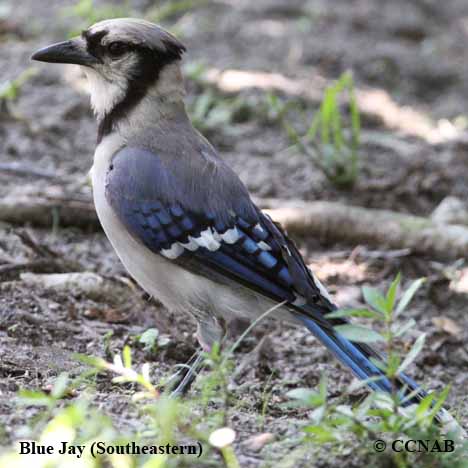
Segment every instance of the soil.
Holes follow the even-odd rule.
[[[238,0],[234,2],[217,2],[168,19],[163,25],[173,29],[188,46],[186,62],[202,62],[209,67],[277,73],[320,88],[338,78],[343,71],[352,69],[356,86],[363,94],[381,90],[398,110],[412,110],[416,119],[402,120],[397,129],[374,115],[363,113],[363,140],[360,151],[361,167],[358,183],[352,190],[337,190],[302,154],[283,153],[290,143],[282,127],[254,118],[236,124],[235,133],[224,128],[209,136],[255,196],[265,197],[338,200],[344,203],[429,215],[447,195],[467,200],[468,142],[466,110],[468,106],[468,5],[466,1],[345,0],[325,1]],[[137,288],[131,302],[123,304],[116,298],[94,300],[72,293],[57,293],[25,286],[18,276],[4,275],[0,272],[0,419],[4,428],[0,445],[8,445],[33,412],[15,407],[14,398],[19,388],[45,388],[64,370],[75,376],[82,370],[72,354],[76,352],[105,357],[105,336],[111,331],[108,354],[119,351],[125,343],[151,326],[170,338],[162,352],[150,356],[137,346],[135,362],[151,361],[156,379],[168,373],[173,365],[188,360],[195,350],[194,324],[168,311]],[[406,315],[416,320],[417,330],[427,332],[427,346],[410,373],[427,388],[439,390],[449,383],[453,384],[447,406],[456,413],[462,426],[468,424],[465,386],[468,382],[468,295],[450,288],[450,273],[461,267],[410,254],[394,257],[369,255],[376,246],[332,245],[325,239],[296,239],[306,259],[342,306],[362,305],[360,286],[369,283],[384,291],[398,271],[402,272],[405,286],[416,277],[429,277]],[[0,108],[0,163],[14,163],[76,181],[84,180],[91,164],[97,130],[85,94],[79,90],[80,77],[73,66],[33,65],[39,71],[22,86],[16,101]],[[291,439],[307,421],[307,412],[280,410],[286,391],[296,387],[315,387],[323,370],[328,374],[332,391],[341,394],[352,379],[307,332],[286,325],[269,323],[257,329],[236,354],[238,364],[263,336],[268,336],[267,351],[248,364],[236,389],[249,382],[245,405],[231,420],[241,443],[259,431],[258,417],[265,388],[273,390],[262,430],[278,437],[258,455],[240,443],[236,451],[242,466],[260,466],[264,460],[284,458],[294,445]],[[5,1],[1,8],[11,9],[0,20],[0,84],[15,77],[31,65],[28,57],[39,47],[64,38],[82,22],[68,13],[76,1]],[[48,230],[25,226],[35,241],[87,270],[112,278],[127,276],[103,233],[60,227],[59,223]],[[136,417],[125,403],[127,397],[106,378],[100,379],[96,399],[121,427],[134,427]],[[17,237],[18,226],[0,225],[0,264],[34,261],[38,254]],[[61,179],[0,172],[0,196],[27,190],[43,190]],[[434,317],[451,318],[460,328],[459,333],[446,333]],[[297,100],[311,117],[318,103],[283,94],[283,100]],[[147,10],[151,1],[130,2],[135,15]],[[90,197],[90,188],[84,184],[76,184],[77,195]],[[416,127],[417,118],[427,123],[427,131],[423,136]],[[189,100],[200,90],[199,86],[188,82]],[[317,466],[335,466],[335,460],[315,460]],[[240,96],[261,95],[261,91],[245,90]],[[297,126],[305,125],[299,115],[291,117]],[[349,461],[350,466],[361,466],[357,455]]]

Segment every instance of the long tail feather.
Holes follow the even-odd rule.
[[[392,393],[392,383],[381,369],[370,360],[373,358],[384,362],[383,358],[374,350],[369,345],[352,342],[340,335],[332,329],[326,329],[322,327],[315,321],[307,316],[302,315],[298,317],[304,324],[335,356],[339,361],[350,369],[356,377],[362,380],[372,379],[366,383],[373,390]],[[403,397],[413,392],[414,394],[412,398],[405,402],[406,405],[420,401],[427,394],[416,382],[404,373],[400,373],[395,382],[398,387],[395,391],[400,392],[404,391]]]

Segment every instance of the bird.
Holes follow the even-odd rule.
[[[282,228],[256,206],[244,184],[209,142],[192,125],[184,104],[185,90],[181,68],[182,57],[187,48],[176,37],[159,26],[141,19],[117,18],[98,22],[82,32],[78,37],[42,48],[31,56],[34,61],[80,65],[88,80],[91,104],[98,123],[97,142],[91,171],[94,205],[105,234],[128,272],[149,295],[157,298],[170,310],[191,315],[197,323],[196,335],[202,350],[208,351],[225,336],[229,323],[237,319],[254,320],[269,309],[272,318],[305,327],[345,366],[358,378],[366,381],[371,390],[391,393],[397,390],[411,395],[407,403],[420,401],[426,394],[408,374],[400,373],[394,381],[387,378],[379,363],[385,358],[368,344],[351,341],[336,331],[335,326],[348,323],[347,319],[326,317],[339,308],[315,274],[308,268],[298,249]],[[176,394],[183,393],[197,374],[201,360],[199,353],[175,389]]]

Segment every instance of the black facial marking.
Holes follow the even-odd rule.
[[[156,83],[163,68],[176,60],[180,60],[185,47],[168,40],[164,41],[165,50],[154,49],[141,45],[134,45],[133,50],[138,54],[138,60],[128,81],[128,89],[124,98],[99,122],[97,141],[98,145],[103,137],[110,133],[117,122],[131,111],[141,100],[152,85]]]
[[[103,30],[92,33],[88,30],[82,32],[81,36],[85,39],[87,51],[96,58],[101,59],[105,52],[105,48],[102,44],[102,39],[108,34],[108,30]]]

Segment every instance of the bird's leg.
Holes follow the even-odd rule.
[[[180,369],[169,379],[169,382],[175,381],[169,385],[173,388],[171,393],[171,397],[176,397],[184,395],[190,388],[199,372],[203,366],[203,350],[201,349],[194,354],[186,364],[179,365]]]
[[[174,380],[174,383],[170,386],[174,389],[171,394],[172,397],[184,395],[190,388],[194,381],[199,371],[202,369],[204,360],[203,356],[203,352],[210,353],[212,348],[212,344],[216,341],[220,341],[220,337],[224,336],[225,332],[225,326],[224,321],[216,320],[214,317],[209,320],[199,321],[197,328],[197,339],[201,347],[190,359],[186,364],[181,366],[180,370],[170,378],[170,381]]]

